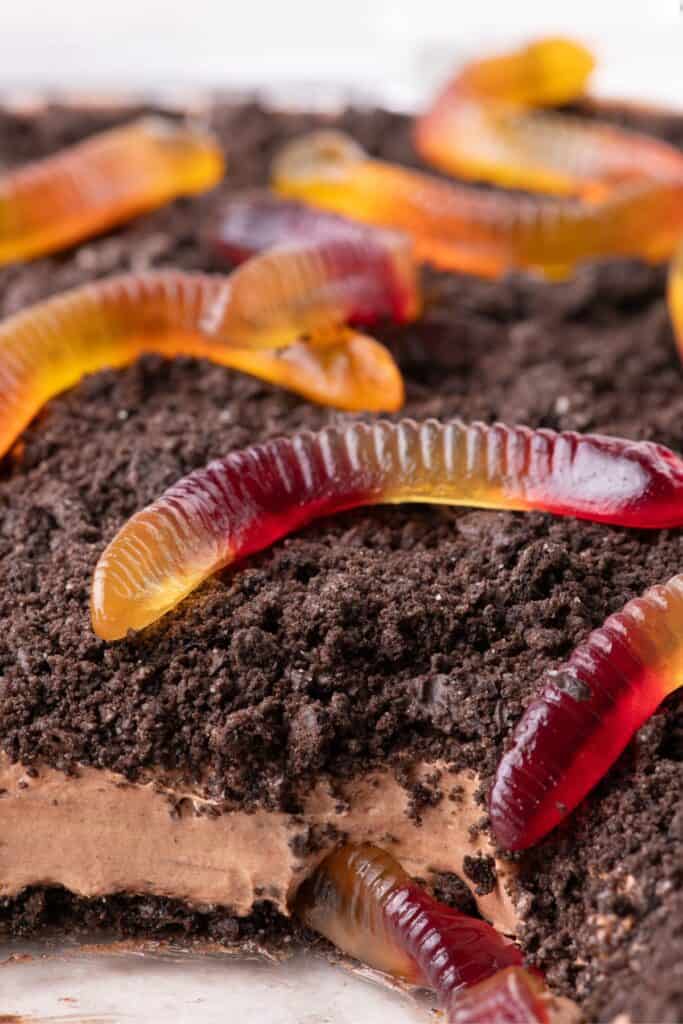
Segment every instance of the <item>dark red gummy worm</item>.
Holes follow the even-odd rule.
[[[302,202],[282,198],[265,189],[253,189],[237,193],[226,200],[202,230],[205,242],[217,263],[230,266],[240,263],[265,250],[284,245],[314,245],[342,239],[370,246],[383,240],[408,245],[407,237],[401,233],[355,221],[342,215],[319,209]]]
[[[548,992],[539,977],[520,966],[512,966],[499,971],[490,978],[463,992],[455,993],[448,1007],[448,1024],[549,1024],[547,1009]]]
[[[295,911],[308,926],[324,935],[344,951],[376,968],[434,990],[443,1005],[448,1005],[455,993],[464,987],[474,986],[508,966],[522,966],[522,956],[518,948],[495,931],[491,925],[439,902],[420,887],[386,851],[368,844],[342,846],[328,856],[297,892]]]
[[[459,989],[479,983],[503,967],[522,964],[522,957],[516,946],[506,941],[487,923],[463,914],[444,904],[438,902],[413,881],[395,889],[387,900],[384,909],[386,920],[405,950],[418,966],[424,983],[438,994],[443,1003],[447,1005]]]
[[[655,586],[606,620],[572,655],[566,665],[548,674],[541,696],[530,704],[515,731],[511,746],[501,759],[490,797],[490,819],[495,836],[507,849],[523,849],[533,844],[555,827],[602,778],[637,730],[650,717],[664,698],[683,683],[683,575],[676,575],[665,584]]]

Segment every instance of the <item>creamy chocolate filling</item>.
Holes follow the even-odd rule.
[[[240,917],[249,914],[256,899],[269,898],[283,914],[298,884],[339,840],[374,843],[389,848],[412,876],[427,879],[436,872],[453,872],[464,878],[464,857],[494,856],[498,883],[488,895],[475,895],[482,914],[498,928],[514,935],[518,919],[509,886],[514,866],[495,855],[487,834],[476,827],[482,818],[482,808],[474,799],[480,780],[471,772],[450,773],[445,763],[423,764],[416,769],[416,778],[440,771],[447,792],[457,790],[457,798],[447,797],[421,811],[419,821],[409,814],[409,794],[388,771],[376,771],[332,791],[329,782],[322,779],[306,798],[301,816],[262,810],[248,812],[237,809],[215,814],[216,804],[188,786],[163,786],[151,779],[134,785],[111,771],[82,767],[74,777],[46,767],[34,773],[0,755],[0,896],[12,897],[28,886],[60,885],[79,895],[91,898],[121,892],[172,897],[199,906],[216,905],[228,907]],[[312,827],[322,838],[314,853],[301,853],[296,838]]]

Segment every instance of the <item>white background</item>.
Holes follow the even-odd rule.
[[[683,20],[678,0],[419,0],[120,0],[0,0],[0,87],[73,86],[88,88],[247,85],[278,81],[353,85],[363,90],[379,90],[401,104],[419,101],[456,60],[500,39],[509,40],[549,31],[572,32],[598,48],[602,59],[597,84],[606,92],[658,99],[683,106]]]
[[[401,106],[418,105],[457,62],[486,49],[551,31],[577,35],[595,48],[601,60],[595,88],[605,94],[651,100],[683,108],[683,19],[677,0],[565,0],[564,4],[538,0],[421,0],[411,3],[396,0],[239,0],[0,0],[0,92],[49,88],[93,90],[215,87],[296,86],[307,102],[322,101],[339,87]],[[241,1024],[353,1024],[391,1021],[397,1024],[430,1018],[411,1009],[403,999],[309,960],[273,971],[238,963],[160,964],[131,957],[115,961],[41,961],[0,967],[0,1012],[53,1014],[113,1013],[109,1020],[209,1024],[239,1020]]]

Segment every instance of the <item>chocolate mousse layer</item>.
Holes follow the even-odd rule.
[[[299,884],[339,842],[380,844],[391,850],[412,875],[426,879],[439,872],[463,874],[466,862],[479,860],[495,869],[496,883],[474,898],[481,912],[505,934],[514,934],[519,927],[510,890],[516,867],[496,857],[487,834],[477,827],[480,814],[474,796],[479,783],[473,772],[451,773],[444,762],[413,767],[415,783],[442,781],[452,789],[448,798],[422,811],[419,819],[409,813],[409,794],[386,769],[373,771],[337,787],[323,776],[303,799],[300,815],[262,809],[252,810],[227,809],[177,780],[163,785],[156,778],[131,784],[115,772],[85,767],[69,777],[54,769],[29,771],[0,757],[0,785],[4,791],[2,809],[3,839],[0,849],[0,896],[12,897],[37,884],[60,884],[73,893],[93,899],[124,891],[175,898],[200,907],[224,907],[237,917],[247,917],[264,893],[279,912],[286,915]]]
[[[80,787],[93,777],[115,787],[121,813],[142,793],[154,793],[178,830],[239,812],[302,824],[290,847],[298,866],[308,864],[334,839],[326,822],[307,820],[306,796],[324,781],[337,796],[378,771],[396,788],[405,825],[423,833],[413,865],[442,895],[474,910],[466,885],[481,899],[501,890],[496,861],[478,842],[485,833],[485,806],[460,788],[459,772],[485,790],[506,739],[543,674],[632,596],[681,569],[682,531],[635,532],[542,516],[412,506],[355,511],[318,523],[207,583],[176,611],[140,635],[106,646],[89,631],[88,589],[97,557],[125,519],[190,470],[239,446],[334,420],[337,415],[255,380],[199,361],[146,359],[126,370],[98,374],[49,404],[2,465],[0,481],[0,746],[13,781],[0,796],[0,827],[37,793],[47,777],[86,813],[94,798]],[[474,418],[653,439],[683,451],[683,381],[664,305],[665,270],[622,261],[584,268],[571,282],[552,286],[520,276],[493,283],[427,270],[425,315],[414,326],[377,331],[396,353],[406,376],[407,415]],[[683,930],[682,828],[683,700],[679,692],[646,725],[604,782],[558,833],[519,860],[512,896],[521,943],[559,993],[578,999],[589,1020],[678,1021],[683,1018],[683,983],[678,962]],[[214,194],[178,203],[60,256],[0,270],[0,314],[6,315],[61,290],[115,271],[156,266],[211,268],[198,229],[231,189],[265,183],[269,159],[282,141],[324,122],[348,130],[375,154],[413,164],[409,120],[380,111],[348,111],[335,119],[219,104],[209,114],[229,153],[229,178]],[[293,935],[280,882],[276,894],[262,876],[252,882],[255,904],[205,893],[120,875],[98,889],[48,864],[11,882],[12,865],[0,868],[0,930],[12,935],[103,924],[124,934],[209,937],[237,943],[265,940],[285,948]],[[28,109],[0,116],[0,163],[8,166],[53,150],[134,113]],[[477,811],[474,852],[445,864],[428,852],[435,817],[465,798]],[[656,122],[664,137],[683,138],[679,121]],[[367,798],[368,813],[381,814],[381,790]],[[453,771],[422,773],[420,764],[447,763]],[[36,796],[31,813],[39,830],[44,812]]]

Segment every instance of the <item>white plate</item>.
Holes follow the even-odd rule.
[[[0,1014],[21,1015],[23,1024],[35,1019],[52,1024],[218,1024],[387,1024],[433,1024],[435,1018],[427,1005],[422,1008],[414,996],[389,989],[314,956],[301,953],[283,964],[234,956],[188,954],[181,951],[157,955],[148,953],[79,953],[76,949],[28,945],[0,946]]]

